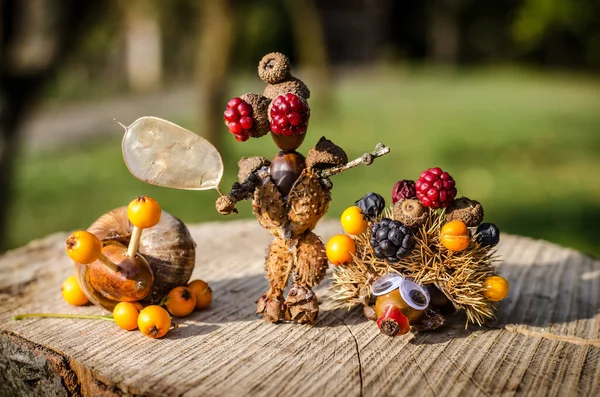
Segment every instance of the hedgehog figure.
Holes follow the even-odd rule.
[[[259,62],[258,75],[267,85],[263,94],[246,94],[230,100],[224,113],[224,121],[229,131],[241,142],[266,135],[269,131],[275,143],[281,150],[272,161],[261,157],[242,158],[239,162],[238,183],[234,183],[229,193],[220,197],[216,203],[217,212],[226,215],[236,211],[235,206],[238,201],[251,200],[258,221],[273,237],[266,258],[266,271],[270,289],[258,299],[257,312],[267,321],[276,323],[285,320],[311,324],[316,320],[319,310],[317,297],[312,289],[321,282],[328,267],[324,243],[312,231],[327,211],[331,197],[332,184],[329,177],[360,164],[370,165],[374,159],[389,152],[389,148],[379,144],[374,151],[350,162],[344,150],[323,136],[305,157],[296,151],[305,139],[310,113],[308,102],[310,92],[303,82],[290,74],[290,60],[281,53],[270,53]],[[292,274],[293,282],[285,299],[284,291]]]
[[[362,303],[365,316],[376,322],[381,332],[390,336],[406,334],[411,328],[415,331],[431,331],[443,326],[448,316],[459,310],[465,310],[467,322],[481,325],[494,317],[498,302],[508,296],[509,282],[497,274],[495,248],[499,241],[499,229],[492,223],[482,223],[484,216],[483,206],[478,202],[465,197],[455,198],[457,193],[454,179],[440,168],[434,167],[423,172],[417,182],[402,180],[395,185],[392,192],[393,207],[385,209],[384,198],[374,193],[369,193],[342,214],[342,226],[354,241],[351,259],[335,268],[331,276],[335,300],[349,306]],[[369,224],[355,232],[346,225],[363,222],[363,216],[369,220]],[[355,216],[348,216],[351,208],[359,208]]]

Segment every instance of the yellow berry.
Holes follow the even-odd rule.
[[[212,290],[205,281],[201,280],[194,280],[188,284],[188,288],[193,292],[196,297],[196,304],[195,309],[204,309],[210,306],[212,299]]]
[[[509,291],[509,284],[507,280],[502,277],[498,276],[492,276],[485,279],[483,285],[483,294],[485,298],[491,301],[500,301],[504,299],[507,295]]]
[[[127,330],[133,330],[138,328],[138,318],[139,314],[142,309],[141,303],[133,302],[119,302],[115,307],[113,311],[113,317],[116,324],[121,328]]]
[[[69,257],[76,262],[82,264],[90,264],[97,260],[100,255],[102,248],[102,242],[93,234],[84,230],[74,232],[66,241],[66,251]]]
[[[328,259],[331,263],[335,265],[339,265],[351,262],[353,258],[352,257],[356,250],[356,246],[354,240],[347,235],[343,234],[338,234],[329,239],[326,246],[326,254]]]
[[[64,281],[62,285],[62,295],[65,301],[71,305],[80,306],[87,304],[89,301],[87,297],[81,288],[76,277],[75,276],[71,276]]]
[[[138,316],[138,327],[143,334],[151,338],[160,338],[167,334],[171,326],[171,318],[167,310],[157,305],[151,305],[143,309]]]
[[[442,228],[440,234],[440,240],[446,249],[453,251],[461,251],[467,248],[471,240],[471,238],[469,230],[465,223],[459,220],[454,220],[445,224]]]
[[[351,235],[357,235],[361,234],[367,230],[368,223],[363,214],[361,209],[357,206],[353,206],[348,208],[342,213],[341,218],[341,224],[345,232]]]
[[[130,222],[135,226],[141,228],[148,228],[157,224],[160,220],[162,211],[159,203],[155,200],[142,194],[128,204],[128,217]]]

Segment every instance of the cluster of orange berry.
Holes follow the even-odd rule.
[[[356,246],[355,241],[348,235],[359,235],[367,231],[368,223],[367,217],[363,213],[360,207],[356,206],[351,206],[342,213],[340,221],[343,229],[347,234],[339,234],[335,235],[329,239],[326,245],[326,254],[329,261],[336,266],[351,262],[356,251]]]
[[[159,338],[165,335],[171,327],[171,319],[170,314],[177,317],[184,317],[190,314],[196,309],[205,309],[212,303],[212,291],[206,282],[201,280],[194,280],[186,286],[179,286],[172,289],[159,305],[151,305],[144,308],[138,300],[142,299],[151,287],[151,283],[144,288],[144,296],[137,300],[135,295],[124,295],[121,302],[117,303],[113,311],[113,319],[120,328],[127,330],[139,329],[143,334],[152,338]],[[137,248],[140,236],[139,229],[155,226],[160,220],[162,210],[158,202],[148,196],[139,196],[130,203],[127,211],[129,220],[134,227],[132,239],[127,253],[121,254],[125,258],[133,259],[138,265],[142,259],[137,253]],[[87,231],[76,231],[66,240],[66,250],[69,257],[80,264],[91,264],[100,258],[105,264],[116,266],[123,265],[123,261],[116,265],[103,255],[103,243],[93,234]],[[79,284],[77,277],[71,276],[62,284],[62,294],[65,301],[70,304],[78,306],[90,303],[88,297]]]

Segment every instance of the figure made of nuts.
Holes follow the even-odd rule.
[[[360,164],[370,165],[374,159],[389,152],[389,148],[378,144],[374,151],[350,162],[344,150],[323,136],[305,157],[296,151],[305,139],[310,113],[307,101],[311,94],[305,84],[290,74],[290,61],[284,54],[270,53],[259,62],[258,75],[267,85],[262,95],[249,93],[230,100],[224,113],[224,121],[230,132],[241,142],[266,135],[269,131],[275,143],[281,150],[272,161],[262,157],[242,158],[239,162],[238,183],[234,183],[229,193],[220,197],[216,203],[217,212],[225,215],[236,211],[235,204],[242,200],[252,200],[253,211],[259,222],[274,238],[268,249],[266,267],[270,288],[258,301],[257,311],[266,321],[275,322],[286,320],[312,324],[316,320],[319,311],[317,298],[312,289],[323,280],[328,266],[324,243],[312,232],[319,220],[327,211],[331,196],[332,183],[328,177]],[[293,283],[285,300],[283,294],[293,271]]]

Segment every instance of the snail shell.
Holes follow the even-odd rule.
[[[157,303],[174,287],[187,284],[193,271],[195,262],[195,243],[183,221],[162,210],[161,220],[157,225],[143,230],[139,248],[139,252],[148,262],[153,272],[154,282],[150,292],[142,302],[146,303]],[[95,235],[105,244],[117,242],[128,246],[132,231],[132,227],[127,216],[127,207],[120,207],[108,212],[95,221],[87,230]],[[76,271],[80,285],[93,304],[112,310],[118,302],[110,299],[91,285],[88,266],[75,263]]]

